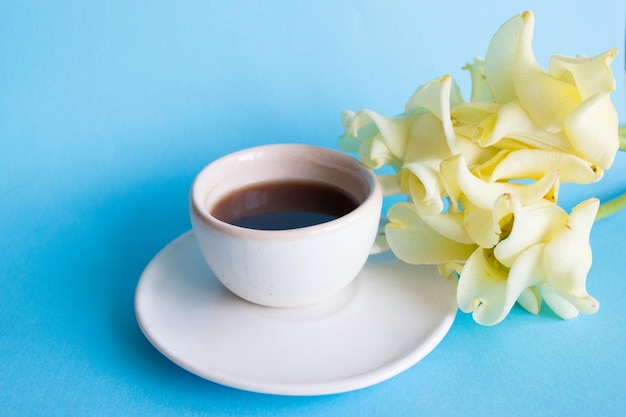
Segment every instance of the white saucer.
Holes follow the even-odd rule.
[[[167,245],[146,267],[137,286],[135,298],[135,311],[141,329],[153,345],[168,358],[183,368],[206,379],[228,386],[256,392],[289,395],[315,395],[337,393],[358,389],[383,381],[411,367],[435,348],[451,327],[457,311],[455,280],[440,278],[435,267],[408,265],[397,261],[392,254],[373,255],[351,286],[329,300],[307,307],[284,309],[258,306],[234,296],[219,283],[203,260],[192,232],[187,232]]]

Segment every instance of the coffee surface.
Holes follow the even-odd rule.
[[[344,191],[332,185],[312,182],[292,181],[278,181],[258,183],[235,191],[227,195],[215,205],[211,212],[213,216],[225,222],[241,227],[264,230],[282,230],[293,229],[315,225],[330,221],[349,213],[359,205],[356,199]]]

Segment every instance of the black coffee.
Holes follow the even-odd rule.
[[[211,213],[215,217],[225,222],[242,227],[265,230],[281,230],[292,229],[310,226],[326,222],[337,218],[349,213],[359,205],[356,199],[342,190],[331,185],[311,182],[291,181],[279,181],[255,184],[235,191],[229,194],[216,204]]]

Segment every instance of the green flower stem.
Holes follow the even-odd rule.
[[[626,208],[626,193],[621,195],[600,205],[596,218],[596,221],[600,220]],[[626,151],[626,125],[619,128],[620,151]]]
[[[626,207],[626,193],[625,193],[613,199],[603,203],[600,206],[595,220],[597,221],[616,213],[616,212],[620,211]]]

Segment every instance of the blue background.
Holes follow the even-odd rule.
[[[460,68],[476,55],[484,56],[490,38],[504,21],[527,8],[536,12],[535,53],[544,68],[550,54],[597,54],[615,46],[623,47],[626,11],[623,0],[506,2],[337,1],[290,2],[203,1],[55,2],[4,1],[0,5],[0,371],[0,408],[2,415],[64,416],[111,415],[366,416],[623,415],[625,411],[626,347],[625,212],[597,223],[591,235],[595,262],[588,278],[588,291],[602,302],[599,313],[564,322],[545,309],[537,318],[516,307],[504,323],[488,329],[461,312],[447,337],[428,357],[399,376],[369,388],[344,394],[318,397],[284,397],[249,393],[211,383],[182,370],[158,353],[141,334],[133,313],[134,288],[145,265],[167,243],[190,228],[187,212],[187,193],[193,177],[205,164],[226,153],[253,145],[277,142],[301,142],[336,147],[342,109],[370,108],[388,115],[400,113],[407,99],[422,83],[450,72],[469,96],[469,76]],[[562,186],[561,203],[567,208],[594,194],[604,200],[626,191],[626,156],[620,155],[601,183],[586,187]],[[612,65],[619,85],[613,96],[622,123],[626,122],[623,49]]]

